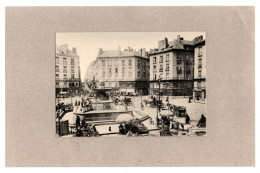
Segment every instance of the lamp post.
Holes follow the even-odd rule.
[[[156,121],[157,123],[156,123],[158,127],[158,122],[159,122],[158,119],[159,121],[158,115],[160,111],[160,85],[162,77],[160,75],[158,79],[159,87],[159,101],[157,101],[157,110]]]

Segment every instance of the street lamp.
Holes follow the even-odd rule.
[[[158,115],[160,111],[160,104],[161,106],[160,101],[160,85],[162,77],[160,75],[158,79],[159,87],[159,101],[157,103],[157,118],[156,116],[157,124],[158,127],[158,118],[159,120]]]

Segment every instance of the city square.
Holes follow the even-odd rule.
[[[119,45],[117,50],[111,49],[105,44],[116,38],[119,33],[101,33],[99,38],[97,33],[93,38],[91,34],[87,33],[90,43],[95,42],[91,39],[95,39],[98,45],[105,45],[109,50],[95,46],[97,45],[88,43],[87,39],[77,47],[73,47],[69,50],[68,44],[56,44],[56,56],[55,60],[56,82],[56,132],[58,136],[69,137],[123,137],[152,136],[202,136],[206,134],[206,63],[205,35],[202,33],[181,33],[191,39],[185,39],[177,33],[170,33],[176,36],[172,41],[166,37],[162,40],[157,41],[158,45],[147,51],[148,47],[141,47],[137,50],[129,46],[125,49],[121,49],[121,43],[126,42],[123,35],[114,43]],[[145,38],[134,39],[139,33],[132,33],[132,42],[141,43],[148,43]],[[68,42],[66,33],[57,34],[57,39]],[[93,46],[82,58],[83,45]],[[101,38],[104,40],[103,34],[106,36],[104,43],[97,42]],[[96,57],[92,60],[85,59],[87,56]],[[150,33],[154,35],[159,33]],[[152,43],[156,43],[156,39]]]

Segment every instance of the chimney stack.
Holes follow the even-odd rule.
[[[118,49],[118,54],[120,57],[121,53],[121,46],[119,46]]]
[[[99,47],[98,56],[103,54],[103,50],[104,49],[100,48]]]
[[[74,47],[73,46],[72,51],[74,54],[77,54],[77,49],[78,48]]]

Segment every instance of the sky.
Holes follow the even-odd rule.
[[[68,44],[70,51],[72,47],[77,47],[77,52],[80,58],[81,78],[83,81],[88,66],[90,62],[95,60],[98,54],[99,48],[103,48],[104,51],[109,50],[118,50],[118,47],[121,46],[121,50],[123,50],[130,46],[134,50],[138,51],[139,49],[144,48],[148,51],[158,47],[158,41],[164,39],[165,37],[168,38],[168,41],[172,41],[177,38],[177,34],[184,38],[184,40],[192,40],[196,37],[202,35],[205,40],[206,38],[205,32],[79,32],[81,33],[75,32],[70,32],[66,33],[56,33],[56,44],[60,45],[64,44]]]

